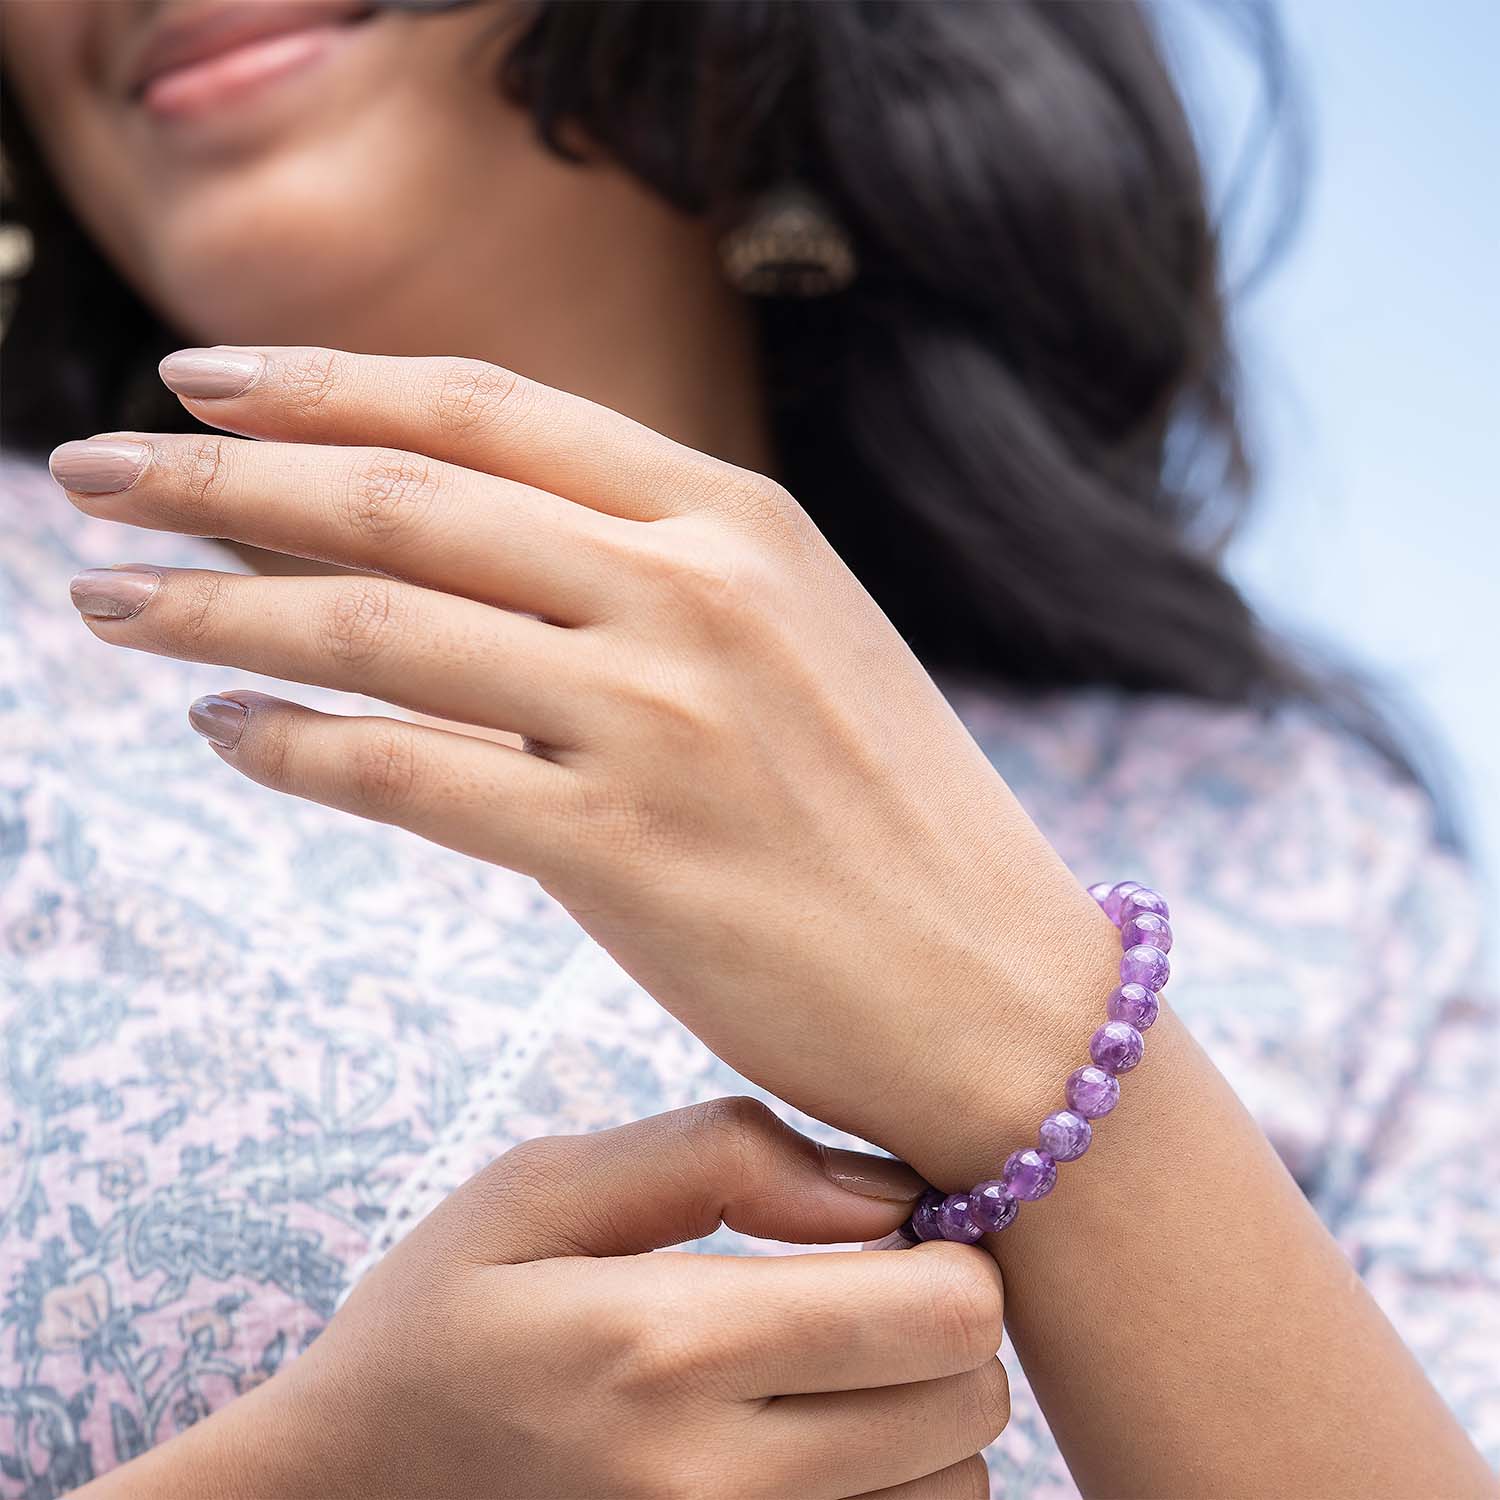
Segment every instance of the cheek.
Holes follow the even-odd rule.
[[[374,336],[425,343],[434,281],[487,285],[497,299],[512,294],[522,310],[591,280],[597,234],[580,232],[580,225],[608,227],[613,209],[594,176],[562,163],[536,143],[530,116],[501,100],[493,79],[501,45],[491,40],[481,54],[470,37],[436,19],[418,22],[279,113],[274,105],[245,141],[218,150],[178,150],[129,105],[96,86],[89,68],[131,41],[112,32],[115,17],[140,16],[132,1],[21,0],[23,32],[6,65],[25,69],[24,99],[65,197],[109,260],[186,341],[209,343],[322,343],[353,347]]]
[[[129,251],[134,282],[177,328],[210,342],[329,342],[309,332],[335,322],[354,327],[462,238],[484,235],[478,201],[492,186],[512,181],[522,160],[537,154],[526,137],[528,123],[487,98],[482,112],[414,88],[395,87],[251,160],[232,161],[160,184],[149,194],[150,213],[138,251]]]
[[[300,342],[341,308],[368,310],[432,251],[434,235],[473,212],[475,181],[503,180],[514,153],[535,154],[525,121],[496,97],[487,68],[473,67],[473,39],[443,21],[422,21],[358,59],[278,117],[274,103],[242,142],[208,150],[180,149],[100,80],[139,37],[143,8],[134,0],[0,0],[6,71],[60,192],[108,260],[180,333],[214,342]]]

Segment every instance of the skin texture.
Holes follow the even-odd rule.
[[[525,750],[391,719],[330,717],[257,693],[230,694],[208,724],[223,759],[262,784],[378,819],[535,876],[657,998],[734,1067],[804,1110],[885,1146],[949,1191],[987,1176],[1047,1109],[1118,970],[1118,934],[1041,837],[902,641],[787,493],[772,481],[675,444],[617,414],[497,368],[271,348],[244,394],[187,403],[207,421],[261,440],[111,434],[144,445],[113,493],[71,493],[85,511],[149,527],[232,536],[389,575],[269,580],[165,569],[146,603],[127,616],[85,615],[103,641],[353,690],[524,736]],[[1082,1190],[1023,1218],[990,1246],[1011,1283],[1011,1333],[1069,1464],[1086,1492],[1100,1494],[1487,1494],[1493,1480],[1221,1076],[1165,1008],[1123,1104],[1075,1172]],[[64,444],[53,464],[99,482],[87,449]]]
[[[904,1500],[971,1500],[988,1492],[979,1449],[1001,1431],[1010,1408],[1004,1370],[993,1354],[1003,1332],[1001,1278],[990,1259],[954,1245],[928,1245],[909,1257],[836,1253],[757,1258],[645,1253],[710,1233],[722,1222],[757,1235],[836,1243],[891,1229],[922,1184],[900,1164],[817,1148],[750,1099],[727,1099],[582,1137],[540,1138],[506,1154],[445,1201],[360,1284],[310,1350],[267,1383],[194,1428],[79,1492],[100,1500],[248,1495],[314,1500],[369,1496],[603,1495],[657,1500],[714,1494],[733,1500],[859,1496],[875,1491]]]
[[[725,1058],[787,1099],[814,1099],[820,1116],[867,1138],[907,1132],[928,1106],[907,1088],[912,1063],[899,996],[912,990],[960,997],[930,1034],[933,1049],[957,1052],[995,990],[995,935],[1018,864],[1055,861],[914,656],[790,497],[771,481],[679,446],[603,408],[489,367],[438,360],[401,364],[316,350],[280,350],[245,396],[193,403],[208,417],[266,440],[150,437],[150,460],[126,490],[76,497],[96,514],[240,539],[405,576],[277,579],[167,572],[150,602],[127,619],[91,619],[108,641],[354,689],[425,713],[522,735],[536,754],[393,720],[338,720],[258,697],[229,759],[261,782],[391,822],[534,875],[644,986]],[[934,877],[914,910],[912,888],[864,872],[932,861]],[[870,1040],[857,1068],[842,1066],[851,1029]],[[889,1004],[870,1006],[870,972],[888,974]],[[1024,990],[1031,956],[1017,949],[1007,983]],[[815,1007],[789,977],[820,973]]]
[[[478,41],[498,10],[377,21],[306,88],[291,81],[192,131],[167,130],[141,116],[114,70],[151,24],[204,7],[137,0],[6,0],[6,65],[70,201],[132,283],[199,342],[270,345],[266,372],[246,397],[191,403],[208,423],[263,443],[147,435],[151,459],[131,489],[70,497],[93,515],[233,539],[265,566],[280,553],[378,576],[274,579],[171,573],[134,615],[88,621],[109,642],[365,690],[408,713],[476,724],[499,744],[408,719],[337,721],[253,696],[229,764],[265,783],[389,821],[537,875],[651,992],[740,1070],[810,1111],[888,1147],[947,1190],[989,1175],[1050,1107],[1114,978],[1116,936],[973,744],[918,664],[772,474],[746,309],[722,286],[708,236],[603,162],[575,169],[548,158],[487,84]],[[1123,1103],[1060,1195],[987,1247],[1006,1269],[1011,1334],[1072,1471],[1088,1494],[1486,1495],[1494,1484],[1221,1077],[1165,1010]],[[334,1394],[272,1383],[104,1482],[118,1493],[284,1493],[248,1457],[273,1433],[296,1478],[333,1484],[317,1446],[325,1398],[368,1416],[376,1455],[390,1406],[376,1349],[352,1334],[288,1370]],[[432,1461],[486,1429],[441,1378],[446,1359],[471,1359],[472,1292],[451,1239],[398,1288],[420,1302],[446,1441]],[[394,1458],[373,1477],[341,1454],[360,1493],[392,1493]],[[928,1250],[853,1259],[901,1265],[936,1254],[983,1264],[981,1251]],[[485,1348],[543,1343],[496,1317]],[[911,1430],[886,1426],[882,1451],[897,1459]],[[634,1195],[609,1220],[612,1233],[632,1232]]]

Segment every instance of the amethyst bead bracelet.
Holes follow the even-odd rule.
[[[1170,976],[1169,954],[1173,940],[1167,902],[1156,892],[1134,881],[1093,885],[1088,891],[1120,931],[1123,953],[1119,970],[1121,982],[1106,999],[1107,1020],[1095,1031],[1088,1044],[1091,1063],[1075,1070],[1064,1083],[1066,1106],[1045,1117],[1039,1129],[1037,1146],[1012,1151],[997,1179],[980,1182],[966,1192],[947,1195],[930,1188],[899,1232],[910,1243],[941,1238],[969,1244],[1009,1226],[1016,1218],[1022,1201],[1038,1201],[1056,1185],[1058,1164],[1077,1160],[1088,1150],[1093,1138],[1093,1122],[1112,1112],[1119,1100],[1120,1076],[1135,1068],[1144,1056],[1144,1033],[1156,1020],[1159,1010],[1158,995]]]

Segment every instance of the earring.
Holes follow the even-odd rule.
[[[721,238],[718,249],[726,277],[739,291],[753,296],[803,298],[826,295],[845,289],[854,279],[858,265],[849,235],[821,198],[799,182],[786,182],[766,192],[753,204],[744,219]]]

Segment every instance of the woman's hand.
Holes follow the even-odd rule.
[[[522,735],[525,749],[399,719],[331,717],[247,691],[210,703],[195,718],[233,767],[266,785],[385,821],[535,876],[645,988],[737,1069],[812,1113],[908,1156],[937,1099],[959,1107],[974,1036],[1003,1037],[1007,1006],[1025,1015],[1029,1041],[1056,992],[1056,940],[1090,964],[1089,1007],[1101,1000],[1114,966],[1114,932],[1033,827],[908,647],[790,495],[772,481],[689,450],[609,410],[476,361],[355,356],[318,349],[207,350],[164,361],[166,379],[204,422],[266,440],[135,434],[58,449],[52,469],[82,509],[133,524],[223,538],[370,572],[356,576],[258,577],[164,570],[81,574],[73,593],[95,634],[107,642],[363,693],[428,715]],[[995,1117],[992,1079],[983,1090],[998,1149],[1056,1091],[1055,1067],[1009,1121]],[[1069,1013],[1058,1024],[1063,1058],[1077,1052],[1081,1021]]]
[[[950,1191],[989,1175],[1055,1102],[1118,968],[1118,935],[1020,810],[916,660],[790,497],[766,480],[692,453],[605,410],[481,365],[269,350],[240,375],[244,393],[190,401],[205,420],[270,442],[155,436],[81,460],[64,449],[54,467],[89,512],[331,560],[385,576],[253,579],[198,573],[123,576],[123,602],[86,578],[76,594],[101,639],[365,692],[425,713],[521,733],[534,753],[415,723],[327,717],[246,693],[205,720],[230,764],[266,784],[390,821],[537,876],[657,999],[732,1064],[801,1107],[890,1149]],[[1070,1469],[1086,1494],[1488,1494],[1490,1475],[1222,1076],[1165,1007],[1131,1096],[1054,1199],[995,1240],[1014,1285],[1010,1333]],[[855,1266],[831,1256],[828,1290],[783,1349],[810,1337]],[[749,1391],[710,1379],[720,1410],[754,1411]],[[396,1364],[388,1410],[415,1401]],[[892,1264],[899,1279],[920,1253],[853,1258]],[[812,1493],[782,1470],[771,1494]],[[581,1424],[568,1454],[583,1462],[591,1428]],[[612,1283],[601,1309],[642,1293]],[[402,1439],[419,1444],[429,1427],[409,1418]],[[734,1276],[796,1274],[753,1266]]]
[[[1002,1337],[1002,1290],[993,1260],[972,1248],[933,1243],[902,1254],[825,1253],[769,1257],[637,1253],[709,1234],[722,1221],[754,1235],[810,1242],[852,1241],[892,1230],[924,1184],[899,1163],[816,1147],[751,1100],[730,1098],[584,1137],[540,1138],[506,1154],[444,1202],[367,1275],[307,1353],[257,1390],[85,1492],[103,1500],[200,1496],[445,1496],[752,1500],[821,1500],[879,1492],[893,1500],[955,1500],[989,1493],[981,1452],[1008,1418],[1008,1386],[995,1352]]]

